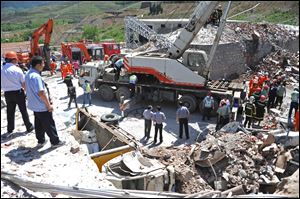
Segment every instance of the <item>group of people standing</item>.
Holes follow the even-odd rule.
[[[258,121],[259,126],[264,117],[266,110],[269,112],[271,108],[277,108],[281,109],[284,97],[286,97],[286,87],[285,76],[281,74],[276,75],[272,80],[267,73],[258,73],[258,75],[254,75],[252,79],[250,80],[249,85],[250,90],[249,91],[249,101],[245,105],[245,115],[246,117],[244,125],[246,127],[247,123],[249,129],[253,120]],[[295,109],[295,115],[297,111],[299,106],[299,88],[295,87],[291,95],[291,101],[288,116],[289,121],[291,121],[291,117],[293,109]]]
[[[45,66],[43,58],[39,56],[34,56],[31,61],[31,69],[24,75],[23,71],[18,66],[18,58],[16,52],[10,51],[5,54],[5,62],[1,67],[1,88],[4,92],[5,98],[7,105],[7,129],[8,137],[11,136],[14,129],[15,113],[16,104],[19,108],[28,133],[31,132],[34,128],[38,142],[38,147],[44,146],[46,142],[45,133],[49,136],[52,147],[57,147],[62,145],[65,143],[59,139],[52,113],[53,109],[51,97],[46,83],[42,80],[41,73]],[[26,106],[26,97],[28,102],[28,108],[34,112],[34,127],[31,122],[30,122]]]
[[[145,130],[144,139],[145,137],[147,141],[150,139],[150,135],[152,123],[152,121],[155,127],[155,131],[153,144],[156,144],[158,132],[159,132],[160,138],[160,143],[164,142],[163,141],[163,133],[162,135],[163,124],[166,120],[166,118],[165,114],[161,111],[161,107],[159,106],[156,107],[156,112],[152,112],[153,107],[150,105],[144,110],[143,115],[145,122]],[[179,102],[179,106],[180,106],[176,112],[176,120],[179,124],[179,138],[182,139],[183,135],[183,128],[184,126],[185,130],[186,139],[189,139],[189,134],[188,121],[190,114],[188,108],[184,106],[182,102]]]

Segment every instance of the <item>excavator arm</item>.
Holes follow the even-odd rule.
[[[62,54],[68,57],[69,60],[72,60],[72,47],[75,47],[80,49],[84,54],[84,56],[87,61],[91,61],[91,56],[89,54],[85,44],[83,43],[66,43],[62,42],[61,45]]]
[[[51,35],[53,30],[53,19],[49,19],[47,23],[44,24],[36,30],[34,32],[32,35],[31,40],[31,51],[32,55],[39,55],[39,47],[38,43],[41,36],[44,35],[45,35],[45,40],[44,44],[50,44]]]
[[[53,19],[49,19],[47,23],[44,24],[35,31],[34,32],[32,35],[31,40],[31,53],[33,56],[38,55],[40,55],[45,58],[45,69],[48,70],[50,69],[50,44],[51,36],[53,29]],[[42,35],[45,35],[45,39],[43,49],[42,56],[39,51],[39,47],[38,43]]]

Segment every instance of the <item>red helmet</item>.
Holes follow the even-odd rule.
[[[266,90],[270,87],[268,85],[264,85],[264,89]]]
[[[12,51],[10,51],[5,54],[5,58],[11,59],[15,59],[18,60],[18,58],[16,52]]]
[[[264,101],[266,98],[266,96],[265,95],[261,95],[260,97],[260,101]]]
[[[256,87],[256,92],[261,92],[261,88],[259,86],[257,89]]]

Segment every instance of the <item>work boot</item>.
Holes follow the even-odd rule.
[[[28,129],[27,130],[28,133],[32,132],[34,129],[33,125],[30,125],[32,126]]]
[[[60,141],[56,144],[52,144],[51,147],[53,148],[57,148],[64,145],[66,142],[64,141]]]

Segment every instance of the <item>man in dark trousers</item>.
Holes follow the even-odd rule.
[[[70,95],[69,91],[69,87],[72,87],[73,86],[72,79],[72,75],[68,74],[64,79],[64,81],[63,81],[67,86],[67,95],[69,96]]]
[[[189,136],[188,121],[190,113],[188,109],[188,108],[183,105],[183,102],[180,101],[179,104],[180,107],[178,109],[176,113],[176,121],[179,122],[179,138],[182,139],[183,129],[183,125],[185,129],[186,140],[187,139],[189,139]]]
[[[144,137],[147,139],[151,138],[150,137],[151,128],[152,122],[153,113],[152,110],[152,106],[150,105],[147,107],[148,108],[144,110],[143,115],[145,122],[145,133]]]
[[[76,95],[76,88],[73,86],[69,87],[68,86],[68,91],[70,99],[69,101],[68,108],[70,108],[72,100],[73,101],[74,100],[76,107],[77,108],[78,108],[77,104]]]
[[[52,113],[53,109],[52,103],[50,102],[49,91],[46,95],[46,87],[44,82],[41,77],[40,73],[44,68],[44,62],[42,57],[38,56],[34,56],[32,59],[32,67],[25,76],[25,80],[27,91],[27,97],[29,102],[28,108],[34,112],[35,122],[35,127],[36,137],[38,141],[38,147],[41,147],[45,145],[46,141],[45,136],[45,132],[49,136],[52,147],[58,147],[66,143],[60,140],[58,136],[55,124]]]
[[[15,113],[16,106],[17,104],[22,115],[23,120],[27,130],[27,132],[31,132],[34,128],[31,122],[30,122],[26,106],[25,87],[25,83],[23,71],[18,67],[16,66],[18,62],[17,54],[12,51],[5,53],[5,62],[3,66],[1,66],[1,88],[4,92],[4,94],[7,106],[7,128],[8,136],[10,136],[14,129]]]
[[[250,128],[252,123],[253,118],[256,114],[256,111],[255,100],[254,96],[251,96],[249,100],[250,101],[246,103],[245,108],[245,114],[246,118],[245,119],[244,126],[245,128],[248,122],[248,128]]]
[[[163,138],[162,133],[163,123],[166,119],[165,115],[162,111],[161,113],[161,107],[159,106],[156,107],[157,111],[153,114],[153,120],[155,127],[155,133],[154,140],[154,144],[156,144],[157,140],[157,135],[159,129],[160,135],[160,143],[164,142],[163,141]]]

